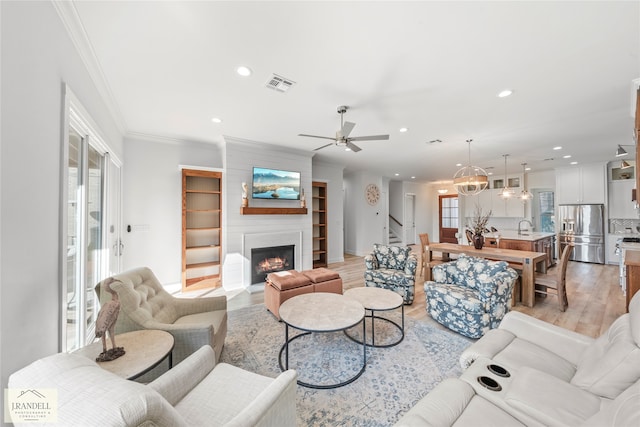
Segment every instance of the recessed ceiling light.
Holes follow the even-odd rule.
[[[569,163],[572,165],[575,165],[579,163],[577,161],[573,161]]]
[[[493,172],[488,172],[487,175],[493,175]]]
[[[501,91],[497,96],[501,98],[507,97],[513,94],[513,91],[509,89],[508,89]]]
[[[408,131],[408,128],[404,127],[403,127],[399,129],[399,132],[403,133]]]
[[[222,123],[222,119],[215,117],[210,120],[214,123],[218,123],[216,124]]]
[[[348,146],[347,148],[346,146],[345,151],[351,151],[351,150]]]
[[[562,157],[566,159],[571,158],[571,155],[565,155]]]
[[[250,76],[252,72],[251,69],[245,66],[239,66],[236,70],[237,73],[241,76],[245,77]]]
[[[529,167],[525,167],[526,172],[527,171],[530,171],[532,169]]]
[[[410,178],[414,179],[417,177],[413,176]]]
[[[399,176],[399,173],[395,173],[395,176]]]
[[[461,163],[458,163],[454,166],[459,167],[463,166],[462,165]]]
[[[560,150],[563,148],[560,146],[555,146],[557,147],[553,147],[553,150]]]

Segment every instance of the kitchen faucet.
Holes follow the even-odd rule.
[[[533,229],[533,225],[532,222],[526,219],[522,219],[524,220],[519,221],[518,226],[518,235],[521,235],[522,233],[521,225],[523,222],[527,222],[530,226],[532,230]]]

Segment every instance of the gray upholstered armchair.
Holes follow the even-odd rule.
[[[415,280],[417,265],[418,263],[416,254],[411,252],[410,247],[395,246],[391,246],[379,244],[374,244],[373,252],[365,257],[365,263],[366,269],[364,274],[365,286],[384,288],[395,292],[399,294],[403,297],[404,304],[408,305],[413,303],[415,292]]]
[[[162,286],[149,268],[141,267],[114,276],[105,280],[112,280],[111,287],[118,295],[121,305],[120,313],[116,325],[116,334],[143,329],[154,329],[167,331],[173,335],[175,342],[173,353],[173,364],[177,364],[204,345],[209,345],[215,350],[216,362],[220,357],[227,331],[227,303],[226,296],[187,299],[172,297]],[[112,297],[106,292],[100,292],[103,281],[95,287],[102,303],[108,300]]]

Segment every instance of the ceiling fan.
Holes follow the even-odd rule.
[[[349,106],[338,106],[337,111],[340,115],[341,123],[341,127],[336,133],[335,137],[329,137],[305,134],[298,134],[301,136],[325,139],[333,140],[333,142],[314,149],[316,151],[331,145],[342,146],[355,152],[361,151],[361,148],[354,144],[353,141],[382,140],[388,140],[390,135],[374,135],[370,136],[348,137],[355,126],[355,123],[343,121],[343,115],[349,108]]]

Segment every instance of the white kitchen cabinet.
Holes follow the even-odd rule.
[[[606,203],[606,165],[603,163],[578,165],[572,167],[556,169],[556,195],[558,204],[574,204],[578,203],[587,204],[602,204]]]
[[[615,253],[615,249],[616,241],[622,236],[614,234],[607,234],[606,246],[605,259],[606,264],[619,264],[620,260],[620,255]]]
[[[468,196],[465,205],[465,217],[473,217],[477,204],[481,207],[483,213],[492,212],[492,217],[499,218],[509,217],[520,218],[524,217],[524,205],[518,197],[521,190],[516,190],[516,194],[513,198],[505,200],[499,196],[500,189],[488,189],[475,196]]]
[[[635,180],[629,179],[625,180],[610,181],[609,186],[608,199],[609,197],[608,212],[609,219],[635,219],[639,217],[635,208],[634,209],[635,204],[632,200],[632,190],[635,184]]]

